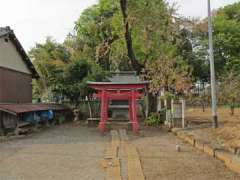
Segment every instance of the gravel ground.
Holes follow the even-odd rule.
[[[65,125],[53,127],[53,128],[41,131],[23,139],[13,140],[0,143],[0,180],[104,180],[104,171],[99,162],[104,156],[104,151],[106,146],[109,141],[109,135],[103,136],[99,135],[95,128],[88,128],[71,124],[65,124]],[[223,163],[200,152],[188,145],[183,143],[170,133],[162,129],[150,129],[141,131],[140,135],[136,136],[129,134],[130,141],[138,148],[142,164],[143,170],[147,180],[236,180],[240,179],[240,177],[226,168]],[[181,146],[181,152],[177,152],[175,148],[177,144]]]
[[[135,144],[139,151],[143,169],[145,175],[147,180],[212,180],[239,180],[240,176],[232,172],[225,167],[223,163],[195,149],[189,145],[184,143],[176,138],[173,134],[169,133],[165,130],[161,129],[149,129],[141,131],[141,137],[131,135],[132,143]],[[176,151],[176,145],[180,145],[181,149],[181,153]]]
[[[22,139],[14,140],[0,143],[0,180],[104,180],[104,171],[98,162],[104,157],[104,150],[109,139],[109,136],[101,136],[96,130],[71,124],[66,124],[61,126],[57,126],[37,133],[29,137]]]

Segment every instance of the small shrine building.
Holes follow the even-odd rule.
[[[133,132],[138,132],[139,128],[139,124],[137,116],[137,100],[143,98],[144,96],[144,91],[148,83],[147,81],[141,81],[137,75],[136,76],[136,72],[128,71],[124,71],[120,72],[115,72],[111,74],[113,75],[109,78],[109,82],[88,82],[88,85],[92,88],[96,90],[96,94],[94,96],[100,99],[101,103],[100,110],[100,121],[98,127],[98,129],[103,133],[105,129],[105,125],[108,119],[108,116],[109,102],[113,100],[116,101],[122,101],[124,100],[128,102],[128,115],[130,122],[131,123]]]

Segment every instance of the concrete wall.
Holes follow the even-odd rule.
[[[12,42],[11,40],[5,41],[6,37],[2,37],[1,39],[0,37],[0,67],[4,67],[17,71],[29,74],[31,74],[31,73],[22,59],[22,58],[16,49],[16,48]]]
[[[0,103],[28,103],[32,102],[32,79],[31,74],[29,74],[23,73],[8,69],[0,67]]]

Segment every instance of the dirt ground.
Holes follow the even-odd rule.
[[[66,125],[58,126],[35,134],[31,137],[0,143],[0,180],[104,180],[104,172],[99,164],[99,160],[103,157],[105,146],[110,137],[106,136],[102,136],[94,129],[67,124]]]
[[[201,138],[214,144],[216,144],[226,148],[233,148],[240,149],[240,108],[236,108],[234,116],[232,116],[231,117],[229,108],[221,107],[218,110],[219,124],[219,128],[217,129],[213,129],[212,126],[211,121],[212,123],[211,114],[211,109],[209,108],[208,107],[204,113],[201,108],[188,108],[186,112],[186,118],[189,123],[190,123],[190,127],[193,127],[192,132],[193,133],[200,138]]]
[[[104,152],[107,144],[109,143],[110,137],[109,132],[104,136],[100,135],[95,128],[89,128],[81,126],[77,126],[72,124],[66,124],[41,131],[23,139],[18,139],[0,143],[0,180],[104,180],[104,170],[100,163],[104,156]],[[140,132],[140,135],[134,135],[130,132],[128,133],[131,143],[135,145],[139,153],[144,173],[146,180],[224,180],[238,180],[240,177],[226,168],[223,163],[202,153],[183,143],[172,134],[163,129],[148,128]],[[176,144],[181,145],[181,152],[176,151]],[[121,167],[126,177],[126,167]]]
[[[136,146],[140,154],[143,170],[147,180],[236,180],[240,179],[240,176],[232,172],[225,167],[223,163],[195,149],[191,146],[183,143],[175,137],[172,133],[168,133],[166,130],[160,129],[149,129],[141,132],[141,137],[131,136],[132,141]],[[176,145],[180,145],[181,149],[181,153],[176,151]]]

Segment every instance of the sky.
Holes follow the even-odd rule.
[[[27,51],[31,48],[37,43],[43,43],[48,36],[52,37],[59,42],[63,42],[67,34],[72,31],[75,22],[78,18],[83,10],[94,4],[96,4],[98,0],[0,0],[0,27],[10,26],[14,31],[23,46]],[[175,1],[178,5],[178,13],[184,16],[191,17],[204,18],[207,14],[207,0],[166,0],[171,4]],[[212,8],[216,9],[225,5],[240,1],[240,0],[211,0],[212,4]]]

